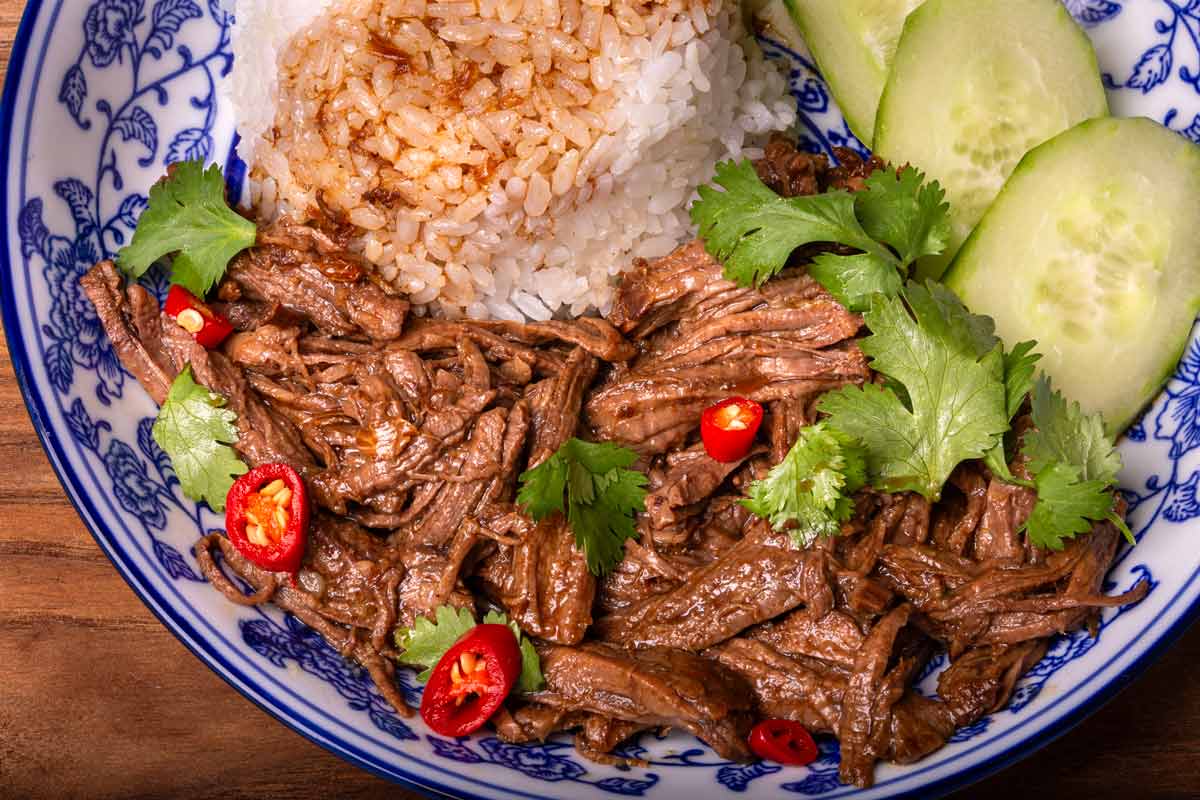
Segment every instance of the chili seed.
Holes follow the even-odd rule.
[[[292,491],[286,487],[282,489],[274,496],[274,500],[277,505],[284,507],[288,504],[292,496]]]
[[[247,538],[253,543],[260,546],[266,546],[270,543],[263,533],[262,528],[258,525],[247,525],[246,532]]]
[[[260,494],[267,497],[271,497],[286,489],[286,485],[282,479],[276,479],[268,484],[259,491]]]
[[[469,674],[476,671],[476,658],[474,654],[468,651],[464,651],[460,657],[460,661],[463,674]]]
[[[194,309],[185,309],[177,315],[176,320],[179,325],[188,332],[194,334],[198,333],[204,328],[204,319],[200,312]]]
[[[728,430],[745,430],[748,425],[748,421],[743,416],[743,412],[736,405],[729,405],[722,409],[718,414],[718,421],[720,426]]]

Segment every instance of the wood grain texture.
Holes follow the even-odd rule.
[[[0,344],[0,668],[0,798],[285,798],[395,798],[412,800],[416,797],[344,762],[298,736],[242,698],[196,659],[158,623],[111,567],[69,505],[40,448],[20,397],[6,350]],[[1200,630],[1193,630],[1130,688],[1070,734],[1017,765],[959,795],[977,800],[1008,799],[1025,794],[1051,798],[1200,798],[1200,644]],[[0,0],[0,58],[6,63],[22,6],[20,0]]]

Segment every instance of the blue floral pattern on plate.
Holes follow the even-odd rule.
[[[690,737],[643,735],[617,751],[650,766],[623,772],[579,759],[564,738],[518,748],[485,734],[456,741],[428,735],[418,721],[404,720],[387,705],[364,670],[348,662],[311,630],[277,609],[234,609],[204,585],[189,546],[215,519],[183,496],[169,462],[150,436],[152,408],[139,392],[124,392],[129,382],[77,282],[85,270],[126,242],[146,201],[146,189],[168,163],[195,158],[227,160],[231,181],[239,182],[243,165],[231,159],[232,127],[217,88],[231,66],[231,17],[218,0],[33,0],[10,76],[5,113],[7,168],[19,202],[10,202],[9,266],[4,284],[5,322],[31,411],[69,491],[107,552],[168,625],[238,688],[305,734],[356,762],[392,777],[465,797],[677,796],[685,790],[703,797],[767,792],[797,795],[882,797],[939,791],[1024,748],[1086,706],[1106,687],[1102,682],[1064,708],[1062,682],[1087,683],[1095,672],[1109,682],[1128,664],[1118,661],[1143,629],[1165,616],[1159,639],[1179,627],[1197,594],[1190,576],[1170,573],[1171,561],[1141,548],[1123,550],[1108,590],[1117,592],[1147,581],[1152,593],[1139,607],[1106,611],[1097,638],[1078,633],[1057,639],[1046,658],[1022,680],[1010,707],[957,732],[950,747],[926,764],[882,770],[877,788],[861,794],[837,782],[838,743],[822,737],[819,760],[805,770],[729,763]],[[1115,111],[1150,115],[1200,142],[1200,0],[1063,0],[1097,44]],[[1200,345],[1193,344],[1160,401],[1128,431],[1126,497],[1137,536],[1160,540],[1200,517]],[[782,63],[801,114],[797,132],[807,150],[830,153],[836,146],[866,151],[850,132],[808,54],[762,38],[765,53]],[[25,156],[39,140],[17,131],[16,118],[43,125],[71,146],[63,160]],[[944,657],[933,661],[919,679],[923,691],[933,696]],[[145,283],[160,299],[167,289],[161,275],[150,273]],[[419,688],[406,673],[399,689],[417,703]]]
[[[410,726],[403,722],[376,687],[366,670],[346,660],[317,633],[289,614],[281,622],[257,608],[259,617],[239,621],[243,641],[257,653],[278,668],[285,669],[290,663],[330,684],[354,711],[366,713],[369,720],[380,730],[400,741],[414,741],[418,738]],[[402,674],[398,676],[400,692],[410,704],[420,704],[420,694],[409,677]]]
[[[539,745],[518,745],[506,743],[492,736],[448,740],[430,735],[426,737],[436,755],[464,764],[489,764],[507,768],[548,783],[569,782],[593,786],[611,794],[640,797],[659,783],[659,775],[647,772],[642,779],[611,776],[595,780],[588,777],[590,771],[572,756],[574,747],[568,742],[551,742]]]

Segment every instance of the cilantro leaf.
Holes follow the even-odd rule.
[[[225,185],[220,168],[215,165],[205,170],[201,161],[179,162],[169,177],[150,189],[148,206],[140,217],[131,242],[118,253],[117,262],[126,275],[136,278],[144,274],[151,265],[164,256],[176,253],[172,267],[172,282],[182,286],[201,298],[220,280],[233,257],[256,242],[256,225],[232,210],[225,201]]]
[[[443,605],[435,610],[435,621],[422,617],[417,617],[412,628],[395,630],[394,636],[397,647],[402,651],[399,659],[402,663],[426,667],[418,676],[418,680],[425,683],[429,680],[433,668],[456,642],[477,624],[469,610]],[[540,666],[540,659],[530,640],[524,636],[519,627],[505,615],[490,610],[483,620],[483,624],[501,624],[509,627],[517,639],[522,657],[522,670],[516,689],[522,692],[533,692],[542,688],[544,681]]]
[[[1026,397],[1034,389],[1034,376],[1036,363],[1043,357],[1032,350],[1037,346],[1037,341],[1025,341],[1018,344],[1004,355],[1004,377],[1006,393],[1006,409],[1010,420],[1017,414],[1024,402]]]
[[[995,334],[995,322],[989,317],[970,313],[960,300],[945,286],[932,280],[924,284],[910,282],[903,296],[922,327],[949,347],[964,355],[980,358],[998,352],[999,339]],[[1002,359],[996,363],[997,368],[1002,368]]]
[[[589,569],[593,574],[604,575],[624,558],[624,540],[638,537],[633,517],[645,509],[646,477],[639,472],[626,470],[613,470],[606,474],[594,476],[595,500],[589,503],[572,501],[567,516],[575,535],[576,545],[586,556]]]
[[[523,634],[519,627],[504,614],[494,611],[490,611],[484,617],[483,624],[502,624],[507,625],[518,639],[522,660],[522,667],[520,676],[516,687],[518,691],[529,693],[538,691],[544,687],[545,681],[540,665],[540,658],[531,640]]]
[[[945,193],[938,182],[925,183],[925,176],[915,168],[906,167],[898,173],[891,170],[878,170],[868,177],[865,190],[855,195],[857,214],[865,231],[873,238],[890,246],[906,267],[922,256],[941,254],[949,244],[952,232],[949,215],[950,207],[945,201]]]
[[[852,495],[866,484],[866,460],[862,448],[841,432],[823,422],[804,428],[784,460],[770,470],[765,478],[752,483],[742,505],[755,514],[768,519],[776,530],[782,530],[793,522],[792,538],[800,547],[807,547],[819,536],[833,536],[840,532],[841,526],[853,513]]]
[[[1006,411],[1010,422],[1019,411],[1033,387],[1035,366],[1042,356],[1032,350],[1038,345],[1034,340],[1020,343],[1004,354],[1002,366],[1006,397]],[[1010,483],[1022,483],[1013,476],[1009,467],[1010,454],[1014,445],[1012,441],[1015,438],[1011,431],[985,456],[985,462],[993,474]]]
[[[717,165],[714,181],[724,192],[708,186],[700,186],[698,199],[689,211],[710,253],[724,264],[725,277],[744,286],[759,285],[782,270],[792,252],[802,245],[818,242],[840,243],[869,253],[887,263],[896,264],[896,257],[866,234],[856,217],[854,197],[846,191],[783,199],[763,183],[749,160],[739,163],[725,162]]]
[[[214,511],[223,512],[227,495],[236,478],[249,470],[230,445],[237,443],[236,413],[224,408],[226,399],[196,383],[189,364],[174,381],[152,429],[153,438],[169,457],[184,494],[194,500],[206,502]]]
[[[1024,485],[1028,483],[1017,478],[1013,474],[1009,466],[1009,455],[1011,431],[1003,436],[984,456],[984,463],[995,476],[1010,484]]]
[[[1113,485],[1123,464],[1106,432],[1101,414],[1086,415],[1077,402],[1068,403],[1061,393],[1053,389],[1050,380],[1041,375],[1033,387],[1031,396],[1032,420],[1036,429],[1026,434],[1023,449],[1034,472],[1039,472],[1052,463],[1060,463],[1075,466],[1083,480],[1100,480]]]
[[[871,366],[903,390],[871,384],[860,387],[849,386],[824,395],[819,405],[833,427],[865,444],[869,476],[873,484],[888,491],[915,490],[933,501],[939,498],[944,481],[961,461],[983,457],[1009,428],[1004,386],[1000,378],[1001,352],[989,320],[970,314],[950,291],[931,282],[927,287],[910,282],[899,298],[875,297],[865,319],[872,334],[860,342],[864,352],[873,359]]]
[[[1084,413],[1077,402],[1069,402],[1052,387],[1050,380],[1043,375],[1034,384],[1030,396],[1034,429],[1025,434],[1023,448],[1035,477],[1038,499],[1026,527],[1034,544],[1051,549],[1062,549],[1064,540],[1089,531],[1094,522],[1106,519],[1116,525],[1130,543],[1135,544],[1136,540],[1123,519],[1114,512],[1112,490],[1122,465],[1120,457],[1105,431],[1102,415]]]
[[[850,311],[860,312],[868,309],[871,296],[877,293],[890,297],[898,294],[904,282],[896,267],[872,254],[840,255],[826,253],[816,256],[808,267],[809,275],[824,287],[839,302]]]
[[[469,610],[443,605],[436,609],[434,622],[425,617],[417,617],[412,628],[395,630],[395,642],[402,652],[400,659],[403,663],[425,667],[424,671],[418,675],[418,681],[427,682],[433,668],[445,653],[460,637],[477,625]]]
[[[724,264],[725,277],[744,286],[759,285],[784,268],[793,251],[803,245],[817,243],[839,244],[862,252],[849,255],[827,253],[816,256],[808,271],[848,310],[865,311],[873,294],[897,295],[912,263],[922,256],[941,253],[950,237],[949,211],[942,188],[935,182],[926,184],[924,176],[915,169],[878,170],[867,179],[865,190],[856,194],[841,191],[791,198],[779,197],[759,179],[753,165],[745,160],[739,164],[727,162],[718,165],[714,181],[724,192],[704,185],[690,211],[709,252]]]
[[[628,469],[637,459],[637,453],[610,443],[593,444],[572,438],[541,464],[521,474],[518,501],[535,520],[540,521],[556,512],[565,514],[575,536],[576,548],[585,554],[590,572],[597,575],[606,574],[622,560],[624,540],[637,537],[633,515],[644,510],[647,478],[642,473]]]
[[[527,471],[520,476],[521,485],[517,499],[518,503],[524,506],[528,514],[536,520],[540,520],[552,514],[563,510],[563,498],[566,487],[569,464],[566,459],[550,457],[536,467]]]
[[[1069,464],[1055,463],[1040,471],[1036,477],[1037,502],[1024,527],[1032,543],[1041,547],[1056,550],[1063,550],[1063,540],[1090,531],[1094,520],[1106,519],[1112,512],[1113,499],[1108,483],[1103,480],[1083,480],[1077,468]]]
[[[567,452],[570,461],[580,464],[594,474],[604,474],[611,471],[631,467],[637,460],[638,456],[634,451],[611,443],[589,443],[572,437],[557,453]]]

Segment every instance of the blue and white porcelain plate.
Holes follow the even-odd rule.
[[[64,487],[99,544],[146,604],[198,657],[252,701],[310,739],[368,770],[416,788],[461,798],[735,797],[930,797],[982,777],[1060,735],[1125,684],[1200,611],[1200,496],[1200,344],[1193,343],[1165,392],[1125,437],[1123,483],[1139,545],[1121,553],[1106,588],[1117,593],[1145,581],[1151,589],[1140,605],[1106,612],[1096,639],[1080,633],[1058,639],[1045,659],[1022,680],[1010,706],[957,733],[946,748],[914,766],[882,766],[874,789],[863,791],[838,784],[836,742],[825,741],[818,761],[807,769],[725,763],[694,738],[644,736],[621,752],[648,760],[648,768],[620,771],[586,762],[563,740],[539,746],[510,746],[485,733],[456,741],[434,736],[417,720],[396,716],[363,671],[347,663],[302,624],[275,610],[232,606],[203,582],[189,549],[198,536],[221,520],[183,498],[167,460],[149,435],[155,406],[118,361],[77,281],[90,265],[128,240],[150,184],[174,161],[202,157],[226,164],[236,184],[244,173],[230,160],[234,122],[214,87],[230,67],[230,17],[216,0],[31,0],[15,43],[0,110],[0,161],[8,179],[0,196],[2,309],[9,347],[33,422]],[[1148,116],[1200,142],[1200,0],[1064,0],[1096,44],[1115,114]],[[812,151],[856,143],[807,56],[765,39],[768,54],[785,62],[802,116],[801,141]],[[406,676],[405,695],[417,700],[415,684]],[[937,663],[922,684],[932,692]],[[1121,364],[1102,365],[1119,381]]]

